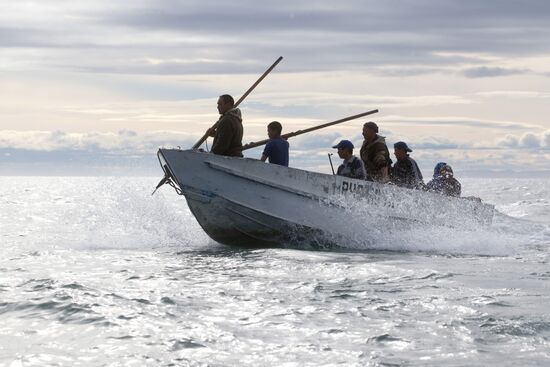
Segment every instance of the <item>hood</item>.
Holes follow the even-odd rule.
[[[447,165],[445,162],[438,162],[434,168],[433,178],[440,176],[440,174],[441,168]]]
[[[224,115],[228,115],[231,116],[238,118],[239,121],[242,121],[241,112],[239,108],[233,108],[225,113]]]
[[[369,143],[367,143],[366,139],[364,140],[363,145],[363,146],[367,146],[375,143],[380,142],[385,144],[385,137],[383,136],[377,135],[376,139]]]

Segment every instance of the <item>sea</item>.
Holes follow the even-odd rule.
[[[472,366],[550,366],[550,186],[545,179],[462,179],[463,194],[477,196],[496,207],[493,223],[490,227],[418,230],[409,229],[397,236],[379,236],[375,248],[366,243],[364,248],[313,251],[288,248],[254,249],[227,247],[210,239],[195,220],[183,198],[167,185],[150,195],[160,177],[0,177],[0,366]]]

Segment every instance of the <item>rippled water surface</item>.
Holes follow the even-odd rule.
[[[296,366],[340,365],[353,366],[550,366],[550,189],[545,180],[462,180],[466,195],[477,195],[496,205],[498,212],[491,228],[470,231],[454,230],[409,231],[398,236],[379,237],[378,251],[322,252],[281,249],[252,250],[231,248],[215,243],[206,236],[188,210],[184,200],[164,186],[154,197],[149,196],[158,179],[152,178],[0,177],[0,366],[241,366],[245,365]]]

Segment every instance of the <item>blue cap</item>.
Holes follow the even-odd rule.
[[[398,142],[394,144],[394,146],[395,149],[399,149],[404,150],[408,152],[412,152],[412,149],[409,148],[405,142],[401,141]]]
[[[336,145],[332,147],[338,149],[343,148],[350,149],[350,150],[354,149],[354,146],[352,142],[348,140],[342,140]]]

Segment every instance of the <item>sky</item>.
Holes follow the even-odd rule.
[[[449,0],[381,1],[360,0],[320,1],[275,1],[147,0],[123,1],[87,0],[0,0],[0,175],[163,175],[156,159],[158,147],[190,148],[217,119],[216,97],[227,92],[238,99],[280,55],[285,58],[240,105],[244,119],[244,143],[266,139],[266,125],[275,119],[283,124],[283,134],[378,108],[374,115],[290,139],[290,166],[329,173],[328,154],[336,151],[330,147],[342,139],[350,139],[359,151],[363,123],[370,120],[377,122],[392,154],[395,141],[407,141],[426,178],[431,176],[434,165],[441,160],[451,164],[457,177],[550,177],[550,2],[541,0]],[[244,152],[247,157],[260,158],[261,147]]]

